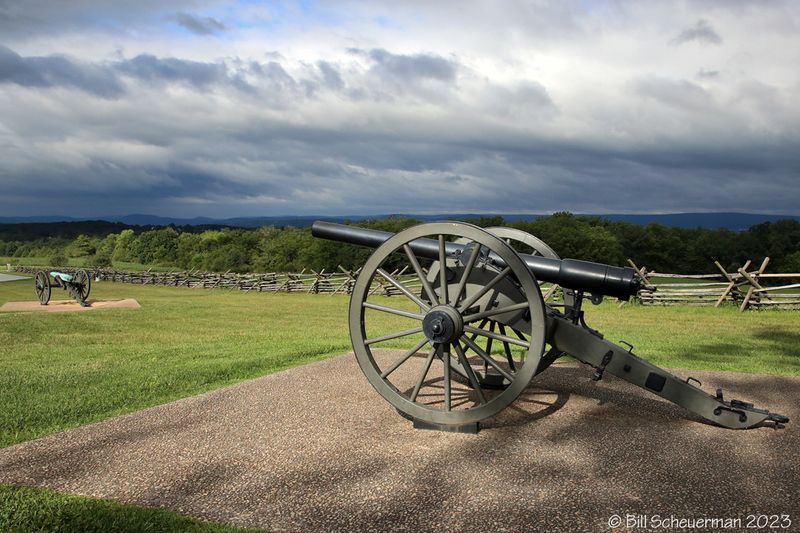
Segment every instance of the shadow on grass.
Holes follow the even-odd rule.
[[[781,373],[787,366],[793,370],[800,370],[800,332],[784,328],[762,328],[748,338],[754,342],[747,342],[742,344],[730,342],[721,342],[699,345],[696,350],[685,355],[690,359],[730,364],[735,367],[738,362],[745,358],[758,357],[766,357],[765,363],[770,358],[781,357],[780,362],[768,363],[769,366],[774,366],[774,372]]]
[[[757,339],[770,343],[772,349],[783,355],[794,359],[796,364],[800,365],[800,332],[784,328],[762,328],[753,336]]]

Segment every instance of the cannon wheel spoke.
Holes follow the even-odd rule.
[[[422,331],[422,327],[415,327],[395,332],[364,340],[364,345],[369,345],[383,342],[423,332]]]
[[[416,256],[408,244],[402,246],[408,258],[423,287],[426,294],[432,304],[436,303],[438,299],[431,285],[422,269]]]
[[[524,310],[527,306],[527,302],[522,302],[524,303],[514,304],[500,308],[496,308],[466,316],[464,318],[464,323],[469,323],[490,317],[517,311]],[[483,327],[482,325],[478,327]]]
[[[524,347],[529,347],[529,341],[522,339],[515,339],[509,336],[494,332],[493,330],[488,331],[470,326],[465,326],[464,330],[467,332],[486,337],[490,340],[494,339],[499,341]],[[487,342],[487,350],[491,348],[491,343]]]
[[[440,280],[440,295],[439,304],[449,304],[446,259],[446,249],[445,236],[440,234],[438,238],[439,260],[440,264],[439,274]]]
[[[469,338],[465,336],[462,337],[467,345],[482,359],[491,366],[506,379],[512,384],[515,379],[515,377],[509,373],[495,362],[494,359]]]
[[[432,363],[434,357],[440,349],[439,347],[433,347],[430,351],[422,371],[419,375],[415,386],[410,396],[410,400],[413,402],[415,401],[424,382],[430,370]]]
[[[387,313],[414,319],[421,320],[423,319],[423,315],[421,314],[377,304],[372,303],[368,302],[363,302],[363,307]]]
[[[396,288],[417,305],[424,310],[427,311],[430,307],[390,274],[382,269],[378,269],[377,273]]]
[[[509,365],[512,371],[516,370],[514,361],[511,349],[508,342],[503,341],[504,352],[506,356]],[[506,330],[504,324],[499,324],[500,333],[506,336]]]
[[[482,388],[478,379],[473,370],[471,365],[467,359],[465,354],[459,343],[455,343],[454,347],[458,355],[459,362],[465,370],[470,383],[472,387],[475,391],[480,403],[486,403],[486,399]]]
[[[424,345],[428,343],[428,339],[422,339],[413,347],[406,352],[394,363],[381,374],[381,378],[386,378],[404,363],[411,357],[417,353]]]
[[[444,400],[444,407],[446,411],[451,411],[452,407],[451,388],[450,352],[448,351],[443,353],[441,358],[443,363]]]
[[[453,299],[453,304],[458,305],[469,277],[481,252],[482,245],[476,244],[469,259],[466,264],[460,280],[455,292],[455,296]]]

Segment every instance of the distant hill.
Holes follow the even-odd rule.
[[[55,222],[39,222],[3,223],[6,218],[0,218],[0,241],[28,241],[49,238],[57,238],[71,240],[79,235],[98,236],[103,236],[113,233],[119,233],[123,230],[132,229],[136,234],[162,224],[148,224],[136,225],[119,222],[112,222],[104,220],[71,220]],[[207,229],[219,229],[229,226],[210,224],[176,226],[179,230],[190,232],[201,232]]]
[[[112,233],[118,233],[124,229],[129,228],[136,230],[141,228],[132,227],[122,223],[99,220],[80,221],[74,220],[56,222],[52,221],[35,222],[30,221],[31,217],[26,217],[26,222],[12,223],[3,223],[10,217],[1,217],[0,222],[0,240],[9,241],[26,241],[47,238],[73,239],[79,235],[106,235]]]
[[[368,219],[385,218],[392,215],[311,216],[281,216],[241,217],[222,219],[216,219],[201,217],[186,219],[139,214],[120,216],[96,217],[92,223],[93,227],[102,228],[84,232],[90,234],[107,233],[106,228],[116,233],[125,227],[143,227],[172,225],[186,227],[232,227],[253,228],[268,225],[279,227],[292,226],[301,228],[310,226],[314,220],[320,219],[335,222],[356,221]],[[585,215],[589,216],[600,216],[608,220],[629,222],[640,225],[645,225],[653,222],[672,227],[693,228],[698,227],[711,229],[724,228],[736,231],[743,231],[756,224],[786,219],[790,219],[800,221],[800,216],[742,213],[722,213],[631,214],[623,214]],[[410,217],[425,221],[478,218],[482,216],[501,216],[507,221],[530,220],[546,215],[536,214],[468,213],[423,215],[410,213],[397,215]],[[58,233],[58,222],[89,222],[89,219],[53,216],[39,217],[0,217],[0,224],[34,224],[47,223],[53,225],[46,229],[48,234]],[[115,227],[104,227],[97,219],[109,224],[120,224]],[[80,226],[71,226],[70,234]]]
[[[704,228],[713,229],[724,228],[734,231],[743,231],[757,224],[765,222],[773,222],[786,219],[800,221],[800,216],[739,213],[677,213],[675,214],[639,215],[621,214],[600,215],[604,218],[616,221],[624,221],[640,225],[644,225],[654,222],[667,226],[686,228]]]

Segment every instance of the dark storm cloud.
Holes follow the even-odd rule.
[[[317,65],[322,75],[325,85],[332,90],[339,91],[344,88],[344,82],[337,68],[329,62],[325,61],[318,61]]]
[[[363,72],[364,80],[357,84],[349,84],[346,92],[349,98],[356,100],[369,99],[380,102],[395,102],[398,98],[411,97],[421,101],[434,102],[438,100],[446,100],[449,96],[448,91],[454,88],[460,65],[457,61],[444,58],[438,55],[425,53],[411,54],[396,54],[383,49],[376,48],[368,50],[351,48],[346,51],[368,68]]]
[[[765,195],[776,189],[793,190],[794,170],[800,163],[790,144],[759,153],[763,148],[720,149],[676,147],[611,149],[585,143],[533,140],[509,135],[482,140],[454,141],[429,136],[414,142],[396,134],[372,130],[336,131],[261,121],[247,134],[231,139],[223,132],[199,127],[179,143],[187,148],[169,147],[171,162],[164,166],[145,161],[125,167],[113,161],[113,156],[99,153],[84,172],[89,174],[85,186],[75,190],[83,200],[102,197],[90,183],[112,180],[130,184],[123,194],[108,188],[101,204],[105,209],[138,210],[135,206],[207,212],[212,207],[242,214],[251,201],[259,212],[304,212],[373,213],[398,211],[398,205],[411,212],[477,211],[537,212],[561,209],[598,212],[598,206],[634,211],[647,204],[675,210],[704,209],[709,196],[729,207],[747,210],[754,200],[747,193],[759,176],[770,175],[770,181],[761,188]],[[784,194],[771,200],[772,210],[793,212],[797,194]],[[39,182],[26,189],[31,201],[47,182]]]
[[[456,71],[456,64],[439,56],[427,54],[401,55],[393,54],[383,49],[372,49],[366,55],[376,63],[372,69],[380,75],[406,81],[430,79],[445,82],[451,82],[455,79]]]
[[[114,67],[117,71],[141,80],[146,81],[183,82],[199,87],[205,87],[212,84],[227,80],[227,70],[225,64],[192,61],[173,58],[161,58],[148,54],[143,54],[128,60],[115,63]]]
[[[60,55],[53,55],[45,57],[23,57],[7,47],[0,45],[0,83],[11,83],[27,87],[55,87],[60,86],[73,87],[104,98],[111,98],[118,97],[124,92],[124,88],[113,71],[106,66],[85,63]]]
[[[85,31],[87,29],[104,31],[118,34],[141,29],[148,29],[161,22],[168,13],[188,12],[209,2],[194,0],[170,0],[166,3],[162,0],[75,0],[54,2],[50,0],[27,0],[23,1],[3,0],[0,4],[0,34],[5,38],[28,38],[40,35],[54,36],[64,33]],[[200,18],[201,25],[205,19]]]
[[[271,84],[269,85],[287,88],[291,88],[295,87],[296,83],[294,79],[283,67],[279,62],[274,61],[270,61],[265,64],[256,63],[253,67],[254,69],[262,78]]]
[[[681,31],[676,37],[671,40],[671,43],[677,45],[693,41],[706,44],[713,44],[717,45],[722,44],[722,39],[719,35],[713,28],[707,20],[700,19],[692,26]]]
[[[71,87],[105,98],[116,98],[131,90],[126,82],[131,81],[149,84],[180,83],[204,90],[214,86],[223,87],[228,86],[264,99],[264,103],[277,108],[284,108],[298,102],[298,98],[313,97],[322,89],[340,93],[347,87],[338,66],[328,61],[318,61],[315,68],[309,65],[298,79],[289,73],[279,61],[242,61],[235,58],[225,61],[197,61],[143,54],[128,59],[90,63],[55,54],[44,57],[23,57],[9,48],[0,45],[0,83],[10,83],[30,87]],[[422,54],[410,56],[391,54],[382,49],[361,53],[371,61],[371,66],[363,73],[371,75],[374,82],[349,92],[343,96],[358,100],[368,95],[377,100],[385,99],[386,95],[414,91],[416,83],[428,80],[453,82],[458,64],[438,57]],[[517,96],[522,100],[547,98],[545,90],[535,85],[523,87]]]
[[[489,86],[484,94],[483,103],[484,107],[496,116],[517,117],[524,115],[535,117],[541,119],[552,115],[558,111],[546,87],[535,81],[524,81],[508,86],[494,84]]]
[[[633,81],[634,92],[640,96],[653,99],[674,108],[693,109],[700,109],[705,108],[713,104],[713,100],[707,91],[697,84],[684,80],[675,80],[653,76],[649,76]]]
[[[703,69],[698,70],[696,74],[697,78],[706,79],[711,79],[718,78],[721,73],[717,70],[712,70],[703,68]]]
[[[222,22],[212,17],[202,17],[193,15],[185,12],[175,14],[174,18],[177,24],[194,33],[200,35],[213,35],[225,31],[226,27]]]
[[[248,74],[255,74],[270,82],[274,86],[285,87],[294,86],[294,81],[278,63],[270,62],[265,65],[254,63],[238,68],[231,68],[221,62],[201,62],[168,57],[162,58],[149,54],[143,54],[122,61],[89,63],[65,56],[56,54],[43,57],[23,57],[7,47],[0,45],[0,83],[12,83],[20,86],[45,88],[56,87],[72,87],[103,98],[118,98],[128,90],[120,76],[147,83],[183,83],[199,88],[206,88],[213,85],[230,85],[242,90],[253,90],[244,77]]]

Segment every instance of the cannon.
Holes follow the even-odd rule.
[[[633,354],[633,346],[619,346],[586,324],[583,304],[586,299],[597,305],[606,296],[627,300],[645,287],[634,269],[559,257],[545,243],[530,234],[510,228],[482,228],[462,222],[432,222],[412,227],[396,234],[316,220],[312,226],[313,237],[374,248],[354,284],[349,307],[349,331],[357,363],[374,389],[418,428],[477,433],[482,422],[508,406],[528,387],[534,377],[566,354],[592,367],[592,379],[600,381],[607,372],[668,400],[721,427],[741,429],[762,425],[782,426],[789,418],[736,399],[726,400],[721,389],[709,395],[695,378],[682,379]],[[374,282],[382,283],[404,298],[389,301],[375,293]],[[541,290],[545,283],[562,296],[547,304]]]
[[[91,279],[87,271],[83,269],[78,269],[73,276],[64,272],[53,271],[48,273],[41,270],[37,271],[35,275],[35,291],[38,299],[41,305],[47,305],[50,299],[53,286],[61,288],[68,292],[82,307],[89,307],[88,299],[91,288]]]

